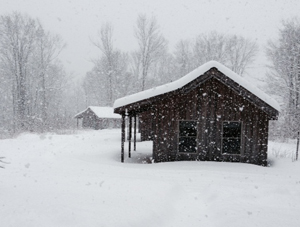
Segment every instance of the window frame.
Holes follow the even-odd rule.
[[[177,142],[178,146],[177,144],[177,153],[182,154],[198,154],[198,134],[199,134],[198,130],[198,126],[199,122],[196,120],[178,120],[178,131],[177,136],[178,134]],[[196,145],[195,152],[180,152],[180,148],[179,150],[180,144],[180,138],[182,137],[195,138]],[[180,122],[195,122],[196,124],[196,136],[180,136]]]
[[[222,155],[233,156],[242,156],[243,154],[242,155],[243,149],[242,150],[243,146],[243,122],[241,121],[222,121],[222,125],[221,138],[221,153]],[[223,153],[223,143],[224,135],[223,137],[224,133],[224,123],[240,123],[240,137],[224,137],[227,138],[240,138],[240,150],[239,154],[233,154],[227,153]]]

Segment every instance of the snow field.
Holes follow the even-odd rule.
[[[287,153],[294,149],[294,144],[270,143],[269,149],[276,152],[271,158],[272,167],[262,167],[248,164],[236,163],[204,162],[179,162],[144,164],[151,161],[151,142],[137,143],[137,151],[132,153],[132,159],[126,158],[125,163],[120,163],[120,130],[102,130],[98,131],[81,131],[73,135],[56,135],[52,134],[40,135],[25,134],[14,139],[0,140],[0,156],[6,157],[5,169],[0,169],[0,206],[1,226],[27,227],[42,226],[152,226],[257,226],[300,226],[299,212],[300,208],[300,162],[292,162],[290,157],[286,158],[279,157],[280,150]]]

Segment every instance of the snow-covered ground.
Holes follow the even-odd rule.
[[[0,157],[4,156],[7,163],[4,169],[0,168],[0,226],[29,227],[83,227],[98,227],[105,226],[112,227],[183,226],[226,227],[281,226],[300,227],[300,161],[292,162],[291,151],[295,149],[295,143],[286,144],[270,142],[271,167],[262,167],[250,164],[209,162],[177,162],[149,164],[151,156],[151,142],[137,143],[137,151],[132,153],[132,159],[126,159],[126,163],[120,163],[120,130],[101,130],[99,131],[82,131],[72,135],[44,135],[24,134],[15,139],[0,140]]]

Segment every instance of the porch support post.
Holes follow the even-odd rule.
[[[136,120],[137,122],[137,117],[135,113],[134,116],[134,151],[136,151],[136,122],[137,124]]]
[[[121,162],[124,162],[124,151],[125,135],[125,114],[126,113],[122,114],[121,129]]]
[[[131,158],[131,145],[132,131],[132,115],[129,115],[129,128],[128,143],[128,157]]]

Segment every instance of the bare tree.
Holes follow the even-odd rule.
[[[71,111],[75,106],[73,102],[71,107],[68,99],[66,99],[67,95],[67,91],[70,86],[69,79],[66,72],[65,73],[64,66],[59,62],[55,62],[55,64],[50,64],[47,69],[47,73],[45,78],[46,100],[46,117],[47,115],[46,122],[46,130],[61,129],[70,127],[70,121],[74,112]]]
[[[229,36],[227,39],[225,51],[226,51],[227,57],[228,67],[232,69],[235,72],[240,75],[243,75],[247,67],[254,62],[255,56],[256,56],[258,51],[258,47],[256,43],[250,40],[240,36],[232,35],[234,36]]]
[[[44,29],[41,25],[39,25],[36,38],[36,42],[34,56],[33,61],[35,61],[36,76],[38,81],[37,88],[38,92],[37,93],[36,101],[38,101],[38,107],[40,118],[42,122],[41,128],[43,132],[47,123],[47,112],[49,101],[46,100],[51,97],[47,97],[52,93],[51,88],[47,87],[48,81],[54,78],[49,77],[49,72],[55,63],[55,61],[64,47],[66,47],[62,40],[58,35],[53,35],[46,31]]]
[[[99,33],[100,39],[100,41],[94,42],[94,45],[100,49],[102,51],[104,58],[102,58],[102,63],[104,60],[106,65],[105,68],[106,79],[108,82],[107,86],[108,85],[107,89],[108,91],[108,95],[107,100],[110,106],[113,101],[113,81],[114,67],[113,63],[114,59],[114,49],[112,37],[113,37],[113,28],[111,24],[107,23],[103,25],[102,25],[101,29]]]
[[[189,62],[189,66],[188,68],[192,69],[198,67],[198,66],[207,62],[213,60],[217,61],[225,65],[240,75],[243,75],[248,66],[252,64],[256,55],[258,51],[258,48],[256,43],[250,40],[240,36],[232,35],[225,35],[214,31],[210,33],[206,34],[202,34],[197,37],[193,43],[191,43],[187,40],[181,41],[177,44],[176,52],[175,53],[176,59],[180,59],[181,63],[181,68]],[[183,58],[189,59],[186,62]],[[189,51],[189,46],[191,46],[191,51]]]
[[[174,56],[175,54],[175,59],[178,69],[179,67],[178,73],[179,71],[179,76],[182,76],[186,74],[194,69],[192,54],[191,43],[189,40],[181,40],[176,44],[175,49],[175,51]]]
[[[225,63],[226,61],[226,39],[225,35],[216,32],[212,32],[208,34],[202,34],[197,37],[193,48],[194,59],[195,59],[196,66],[198,66],[202,64],[211,60],[220,61],[218,62]]]
[[[101,71],[98,70],[98,66],[96,64],[91,71],[87,72],[82,84],[83,84],[83,88],[85,95],[85,102],[86,106],[95,105],[99,106],[106,105],[106,97],[103,91],[104,91],[105,87],[105,83],[102,82],[100,77]]]
[[[11,15],[5,16],[1,16],[0,21],[0,32],[1,36],[0,41],[0,46],[1,62],[5,67],[6,73],[13,77],[11,86],[13,91],[13,101],[15,110],[17,127],[18,129],[23,130],[27,129],[26,123],[27,119],[28,88],[27,83],[27,78],[29,62],[30,58],[33,53],[35,38],[37,34],[38,21],[32,19],[27,16],[24,16],[18,13],[14,13]]]
[[[162,84],[168,83],[175,80],[179,78],[178,73],[177,67],[174,56],[169,53],[170,52],[164,51],[166,52],[162,52],[159,58],[159,61],[155,61],[151,67],[151,72],[152,78],[150,78],[154,80],[152,83],[153,86],[158,86]]]
[[[299,129],[300,121],[300,23],[298,19],[293,19],[282,22],[282,27],[279,31],[279,40],[270,40],[267,49],[267,55],[272,64],[269,66],[270,70],[268,73],[268,85],[270,92],[280,98],[283,104],[283,110],[281,113],[282,122],[281,129],[281,134],[286,138],[295,137],[300,128]]]
[[[11,76],[7,71],[4,66],[4,63],[0,61],[0,113],[0,133],[0,137],[9,135],[13,134],[14,130],[14,122],[13,115],[14,117],[13,100],[13,96],[12,85],[13,81]]]
[[[14,125],[14,131],[35,130],[40,131],[44,131],[47,123],[47,129],[53,128],[54,120],[57,116],[53,117],[53,113],[56,107],[61,107],[60,103],[63,97],[62,90],[66,87],[65,73],[57,57],[64,46],[60,38],[45,31],[40,22],[27,16],[16,12],[5,16],[0,16],[0,60],[1,82],[1,88],[5,83],[5,102],[0,102],[0,107],[6,110],[6,119],[0,119],[0,121],[11,121]]]
[[[139,15],[137,20],[137,24],[135,30],[135,36],[137,39],[139,47],[138,51],[135,53],[138,58],[138,63],[137,67],[140,68],[139,72],[141,79],[141,89],[145,91],[145,83],[147,78],[148,72],[151,66],[159,57],[161,53],[166,47],[167,42],[161,33],[159,27],[155,18],[153,17],[150,19],[143,15]]]
[[[107,23],[102,25],[101,29],[99,32],[99,40],[91,42],[102,52],[100,58],[93,60],[94,66],[92,70],[88,72],[84,81],[84,84],[86,95],[89,99],[88,103],[93,103],[97,105],[102,105],[111,106],[116,98],[126,95],[129,81],[130,80],[128,70],[128,55],[122,52],[114,47],[113,38],[113,28],[111,24]]]

